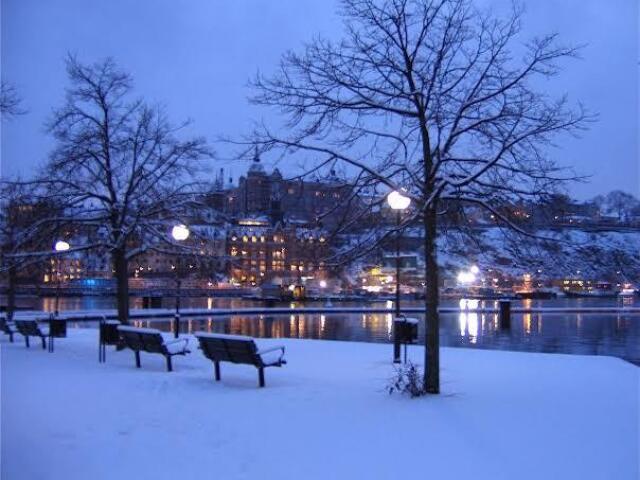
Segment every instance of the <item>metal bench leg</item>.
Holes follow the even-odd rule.
[[[166,357],[167,365],[167,370],[168,372],[172,372],[172,362],[171,355],[167,355]]]
[[[53,351],[54,353],[54,338],[55,337],[51,336],[49,338],[49,347],[48,351],[52,353]],[[43,339],[44,341],[44,338]]]
[[[221,376],[220,373],[220,366],[219,362],[214,362],[215,378],[216,381],[220,381]]]
[[[264,387],[265,386],[264,373],[264,368],[259,368],[259,385],[260,387]]]
[[[43,350],[47,349],[46,339],[47,338],[43,336],[42,338],[41,336],[42,348]]]
[[[29,336],[27,335],[25,335],[25,343],[27,348],[29,348],[30,347]]]
[[[140,356],[140,352],[136,350],[134,353],[135,353],[136,366],[137,368],[141,368]]]
[[[13,337],[13,333],[9,333],[10,344],[11,343],[15,342],[14,341]]]

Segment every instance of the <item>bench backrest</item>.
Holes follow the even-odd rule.
[[[246,364],[261,366],[262,361],[260,357],[257,353],[257,348],[255,343],[251,338],[247,338],[219,335],[221,336],[202,334],[196,334],[200,344],[200,347],[206,357],[213,361],[217,361]]]
[[[159,331],[151,329],[138,329],[130,327],[118,327],[118,330],[123,341],[127,347],[133,350],[144,351],[152,353],[164,353],[164,339]]]
[[[24,336],[41,336],[42,334],[36,320],[16,320],[15,324],[18,331]]]

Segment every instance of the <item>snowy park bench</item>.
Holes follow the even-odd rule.
[[[167,367],[167,371],[172,372],[172,357],[176,355],[185,355],[191,352],[187,349],[188,339],[183,338],[170,341],[165,341],[160,331],[156,329],[132,327],[133,326],[119,326],[118,331],[125,346],[134,351],[137,369],[141,367],[140,358],[140,352],[155,353],[162,354],[166,359]]]
[[[259,351],[253,338],[249,337],[230,335],[214,334],[203,332],[198,332],[194,334],[199,341],[200,347],[205,357],[214,362],[215,372],[215,380],[220,381],[220,362],[227,362],[239,364],[246,364],[255,366],[258,370],[259,376],[259,387],[265,387],[264,374],[264,368],[269,367],[280,367],[287,362],[284,359],[285,348],[282,346],[275,347]]]
[[[11,343],[13,343],[13,335],[18,332],[18,331],[14,322],[8,320],[4,317],[0,317],[0,330],[4,333],[8,335]]]
[[[42,348],[46,350],[46,338],[49,337],[49,327],[41,324],[37,320],[33,319],[28,320],[24,319],[16,319],[15,324],[16,328],[19,333],[24,336],[26,347],[30,347],[29,337],[39,337],[42,342]]]

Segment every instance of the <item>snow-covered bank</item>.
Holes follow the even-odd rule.
[[[612,358],[443,349],[443,396],[414,400],[386,394],[383,389],[392,372],[390,345],[300,340],[260,340],[260,345],[286,344],[288,366],[266,370],[266,389],[258,389],[255,368],[222,364],[222,383],[213,382],[213,365],[204,359],[191,339],[193,354],[175,359],[173,373],[166,373],[162,356],[142,354],[142,369],[136,370],[132,352],[107,352],[107,364],[98,364],[96,330],[71,330],[69,338],[57,342],[54,354],[36,348],[26,349],[20,339],[12,345],[1,339],[2,478],[18,479],[249,478],[253,479],[338,478],[611,479],[638,479],[639,470],[639,422],[640,368]],[[415,346],[412,353],[418,361],[423,351]]]

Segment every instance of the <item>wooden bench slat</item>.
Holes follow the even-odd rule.
[[[140,352],[155,353],[162,354],[166,359],[168,371],[172,371],[171,357],[175,355],[185,355],[191,352],[186,348],[188,340],[185,339],[185,344],[183,349],[174,351],[167,348],[167,344],[159,330],[146,328],[142,328],[127,326],[119,326],[118,331],[123,342],[128,348],[134,351],[136,362],[136,367],[140,368]]]
[[[39,337],[42,342],[42,348],[46,350],[46,339],[49,334],[48,328],[42,328],[36,320],[26,320],[20,319],[15,321],[15,325],[17,330],[25,339],[25,344],[28,349],[30,346],[29,337]]]
[[[231,335],[212,334],[204,332],[198,332],[194,334],[199,341],[201,349],[205,357],[214,362],[216,380],[220,380],[220,362],[226,362],[238,364],[246,364],[255,366],[258,370],[259,374],[259,383],[260,387],[264,387],[264,368],[271,366],[281,366],[287,362],[281,357],[276,361],[265,364],[257,348],[255,341],[250,337],[242,337]],[[284,353],[284,347],[280,347]]]

